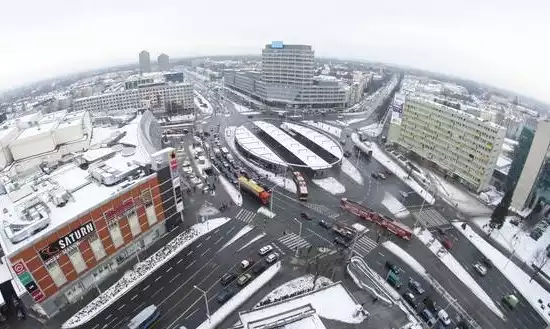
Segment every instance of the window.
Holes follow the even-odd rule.
[[[123,244],[124,242],[119,225],[117,221],[113,221],[109,223],[109,231],[114,244],[115,248],[117,248]]]
[[[139,222],[138,217],[135,211],[130,212],[127,217],[128,218],[128,222],[133,238],[141,233],[141,230]]]
[[[103,246],[101,241],[96,233],[92,234],[89,239],[90,243],[90,246],[95,257],[97,261],[98,261],[106,256],[106,253]]]
[[[60,287],[64,285],[67,281],[67,280],[58,263],[56,259],[47,263],[46,264],[46,268],[53,280],[57,287]]]
[[[85,262],[79,249],[78,246],[72,246],[67,252],[68,255],[71,262],[77,273],[81,273],[86,270],[87,267]]]

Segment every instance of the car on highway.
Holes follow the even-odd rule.
[[[271,245],[267,245],[260,248],[259,252],[260,256],[261,254],[262,256],[267,254],[268,253],[273,250],[273,247]]]
[[[347,150],[343,153],[344,157],[349,157],[353,154],[348,150]]]
[[[432,314],[428,309],[425,309],[420,312],[420,316],[430,327],[434,326],[437,321],[436,320]]]
[[[506,305],[512,309],[515,309],[519,301],[518,300],[516,296],[512,294],[511,294],[503,297],[503,301]],[[542,306],[544,306],[543,304]]]
[[[473,266],[477,273],[484,277],[487,273],[487,268],[478,262],[479,263],[475,263]]]
[[[425,291],[420,283],[412,278],[411,276],[409,279],[408,285],[410,289],[418,295],[422,295]]]
[[[252,278],[251,274],[247,273],[246,273],[238,277],[237,283],[239,286],[243,286],[247,284],[251,279]]]
[[[319,223],[320,226],[327,229],[330,229],[331,227],[330,223],[328,223],[328,222],[324,220],[320,220]]]
[[[484,256],[483,255],[481,259],[480,260],[480,261],[486,268],[491,269],[493,266],[492,261]]]
[[[385,180],[386,179],[386,175],[383,174],[383,173],[379,173],[377,174],[380,179]]]
[[[403,294],[403,298],[411,307],[416,308],[416,302],[415,295],[409,290],[408,290]]]
[[[220,280],[220,283],[225,286],[227,285],[236,279],[237,275],[233,273],[227,273],[223,275]]]
[[[268,263],[272,263],[278,259],[279,255],[278,253],[271,253],[271,254],[267,256],[266,261]]]
[[[305,220],[310,220],[312,219],[307,213],[303,212],[301,212],[300,217]]]
[[[441,309],[437,314],[439,319],[443,324],[447,326],[451,324],[451,321],[449,316],[447,312],[443,309]]]
[[[224,289],[217,294],[216,301],[217,299],[218,303],[223,304],[229,300],[234,294],[233,290],[228,289]]]

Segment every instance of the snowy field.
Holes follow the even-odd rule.
[[[341,194],[345,193],[345,187],[337,180],[333,177],[326,177],[328,178],[316,179],[312,179],[312,182],[328,192],[334,195]]]
[[[239,239],[248,233],[253,230],[253,227],[249,225],[247,225],[244,227],[231,238],[227,243],[222,246],[218,252],[223,250],[224,249],[228,246],[232,244]]]
[[[342,129],[333,126],[319,121],[315,122],[310,120],[305,120],[307,121],[301,121],[306,124],[317,128],[330,134],[339,138],[341,137]]]
[[[404,205],[396,198],[391,194],[387,192],[384,192],[384,197],[381,203],[397,218],[404,218],[410,216],[410,213]]]
[[[504,320],[505,316],[500,310],[494,302],[483,289],[458,261],[449,253],[446,250],[438,240],[432,236],[432,234],[427,230],[420,230],[416,235],[422,243],[424,243],[432,253],[436,255],[441,261],[464,285],[470,289],[475,296],[482,302],[494,313],[499,317]]]
[[[242,289],[228,301],[225,303],[212,314],[209,321],[208,319],[196,328],[198,329],[214,329],[227,317],[234,312],[246,301],[251,297],[274,277],[281,269],[281,262],[278,262],[271,266]]]
[[[287,282],[278,287],[272,291],[261,300],[260,303],[267,301],[271,301],[271,302],[279,300],[284,297],[289,296],[293,293],[308,290],[313,290],[313,285],[314,275],[310,274],[303,276]],[[319,288],[333,283],[330,279],[322,276],[318,276],[315,285],[315,290]],[[258,307],[259,303],[255,306]]]
[[[231,126],[226,128],[225,133],[225,138],[229,146],[235,155],[246,165],[251,168],[255,171],[260,175],[268,177],[268,180],[274,183],[292,193],[296,193],[297,189],[296,185],[293,180],[288,178],[276,175],[252,163],[237,150],[235,144],[234,136],[236,127],[235,126]]]
[[[545,260],[546,256],[546,248],[550,243],[550,229],[547,229],[537,242],[529,236],[529,232],[523,230],[521,226],[515,226],[509,223],[509,220],[514,217],[508,217],[503,226],[500,230],[493,230],[490,237],[492,239],[510,252],[515,252],[515,256],[522,260],[529,265],[533,264],[540,266]],[[487,234],[489,231],[489,227],[487,226],[490,220],[489,216],[480,218],[475,218],[471,221]],[[546,262],[541,270],[550,276],[550,262]]]
[[[408,175],[403,168],[402,168],[386,155],[376,144],[372,143],[372,147],[373,157],[381,164],[399,178],[407,185],[430,204],[434,204],[435,200],[433,196],[425,190],[423,189],[421,185],[411,178],[407,178]],[[368,150],[364,143],[360,141],[358,135],[354,132],[351,137],[354,144],[358,146],[362,151],[367,152]]]
[[[547,323],[550,323],[550,314],[546,311],[542,310],[538,302],[539,298],[543,301],[543,305],[547,305],[550,301],[550,293],[548,292],[535,281],[530,281],[530,277],[522,269],[518,267],[512,262],[508,262],[508,258],[501,253],[476,233],[468,226],[463,230],[461,226],[463,222],[454,222],[453,224],[459,232],[465,236],[486,258],[490,259],[493,264],[514,286],[520,294],[522,294],[532,307],[544,318]]]
[[[229,195],[231,199],[236,205],[241,206],[242,204],[242,196],[241,194],[232,183],[227,180],[224,176],[220,175],[219,174],[219,178],[222,185],[226,191]]]
[[[361,128],[359,130],[364,133],[372,137],[378,137],[382,132],[383,128],[383,124],[375,123]]]
[[[234,102],[231,102],[233,105],[236,111],[240,113],[250,112],[253,110],[245,106],[238,104]]]
[[[200,111],[205,114],[212,114],[213,110],[213,109],[209,101],[199,93],[195,90],[194,93],[195,95],[194,100],[195,104]],[[200,102],[197,100],[199,99],[207,106],[206,108],[201,106],[200,107]]]
[[[228,222],[230,218],[223,217],[209,220],[203,223],[196,224],[173,239],[162,248],[143,261],[137,264],[130,270],[125,273],[123,277],[91,302],[66,321],[62,326],[63,329],[73,328],[81,326],[90,320],[154,272],[169,260],[179,253],[194,241],[200,237]]]
[[[341,168],[342,172],[343,172],[359,185],[364,185],[364,180],[361,174],[357,168],[347,159],[346,158],[342,158],[342,163]]]

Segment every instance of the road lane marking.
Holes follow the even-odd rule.
[[[119,311],[125,307],[127,305],[124,304],[119,307],[116,309]]]
[[[196,309],[187,316],[185,318],[186,320],[190,318],[192,316],[197,312],[199,311],[199,308]]]
[[[156,282],[162,278],[162,275],[158,276],[157,279],[156,277],[154,281]]]
[[[214,234],[219,232],[219,229],[217,229],[213,232]]]
[[[159,294],[164,288],[165,287],[160,287],[156,292],[151,295],[152,298]]]
[[[177,264],[181,263],[184,259],[182,258],[176,262],[178,263]]]
[[[224,237],[220,237],[219,239],[214,242],[214,244],[218,244],[223,238]]]
[[[92,329],[97,329],[95,328],[99,327],[100,324],[96,324],[93,328],[92,326]]]
[[[146,291],[150,286],[151,285],[148,285],[142,289],[142,291]]]
[[[103,326],[103,328],[108,328],[110,324],[114,322],[115,320],[116,322],[117,317],[114,317],[113,320],[110,321]]]
[[[141,303],[136,307],[133,309],[133,312],[137,312],[135,311],[137,310],[146,304],[143,302]]]
[[[174,267],[169,267],[166,271],[166,273],[169,273],[173,268]]]
[[[207,248],[201,255],[201,257],[205,255],[209,250],[210,252],[210,248]]]
[[[189,251],[187,254],[187,256],[190,256],[193,252],[194,251]]]
[[[211,239],[212,236],[210,235],[204,240],[207,241],[210,239]]]
[[[199,243],[196,247],[198,249],[201,245],[202,247],[202,243]]]
[[[131,302],[132,301],[138,297],[137,293],[136,295],[135,295],[131,298]]]
[[[112,316],[112,314],[109,314],[106,318],[105,316],[105,320],[107,320],[111,318]]]
[[[171,283],[178,278],[181,274],[182,273],[178,273],[178,274],[173,277],[173,278],[169,280],[169,283]]]
[[[236,227],[232,227],[231,229],[226,232],[226,235],[230,234],[235,228]]]
[[[189,269],[190,267],[196,263],[196,260],[193,260],[192,262],[185,267],[185,269]]]

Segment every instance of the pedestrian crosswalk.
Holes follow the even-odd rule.
[[[254,220],[256,213],[254,212],[243,208],[242,210],[241,208],[235,217],[235,218],[245,223],[249,224]]]
[[[375,241],[368,237],[364,235],[363,236],[357,239],[353,247],[353,251],[358,254],[362,257],[366,257],[370,252],[378,246],[378,245]]]
[[[424,227],[434,227],[449,224],[449,221],[446,219],[436,210],[432,208],[427,209],[423,209],[422,211],[412,212],[413,217]]]
[[[326,216],[330,218],[336,218],[340,215],[329,208],[325,205],[316,204],[312,203],[303,203],[306,207]]]
[[[292,250],[294,250],[297,248],[305,248],[310,246],[312,245],[303,238],[294,233],[291,232],[284,235],[277,240],[287,247]]]

